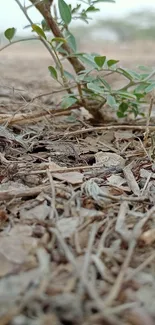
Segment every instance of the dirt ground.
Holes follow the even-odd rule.
[[[105,125],[96,128],[81,116],[74,119],[59,114],[60,93],[39,97],[33,100],[35,96],[57,90],[59,86],[51,79],[47,67],[53,63],[48,54],[40,44],[25,44],[13,46],[0,53],[0,215],[0,325],[147,325],[155,325],[155,199],[154,126],[151,126],[152,133],[144,137],[145,125]],[[120,66],[134,68],[138,65],[155,66],[154,50],[155,46],[152,42],[144,43],[126,44],[96,43],[90,44],[86,43],[81,44],[81,50],[93,51],[106,55],[110,59],[120,59]],[[111,81],[115,88],[123,81],[113,77]],[[65,69],[70,69],[67,64]]]

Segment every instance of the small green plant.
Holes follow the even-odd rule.
[[[102,114],[100,109],[106,104],[115,109],[119,118],[126,117],[130,112],[134,113],[135,117],[140,113],[141,104],[145,101],[145,95],[155,89],[155,70],[143,66],[139,67],[139,73],[119,66],[119,61],[114,58],[108,58],[97,53],[84,53],[78,51],[76,39],[70,29],[70,25],[71,21],[79,19],[84,21],[85,23],[89,23],[90,15],[99,10],[97,6],[99,2],[104,4],[106,2],[116,2],[112,0],[79,0],[76,6],[69,4],[64,0],[58,0],[58,6],[56,7],[53,0],[30,0],[31,5],[27,7],[21,4],[19,0],[15,0],[26,17],[29,22],[27,27],[31,27],[32,32],[36,35],[33,39],[39,39],[44,45],[49,52],[53,59],[54,64],[48,67],[51,77],[59,83],[63,90],[66,89],[66,96],[63,96],[61,104],[62,108],[66,109],[75,105],[84,107],[97,119],[102,120]],[[110,74],[118,74],[124,77],[125,81],[125,85],[120,89],[114,90],[106,80],[106,76]],[[43,19],[39,24],[35,24],[28,15],[28,11],[33,5],[41,14]],[[8,46],[17,42],[14,38],[16,30],[13,27],[8,29],[3,33],[10,43],[1,49],[2,50]],[[64,69],[64,61],[68,60],[74,71],[72,74]],[[83,9],[82,2],[85,5]],[[52,36],[49,37],[49,31]]]

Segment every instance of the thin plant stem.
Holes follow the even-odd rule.
[[[40,36],[40,40],[44,45],[52,57],[55,63],[56,65],[57,63],[57,61],[54,54],[53,53],[53,52],[44,38]],[[33,23],[28,14],[27,15],[27,10],[23,7],[25,6],[22,6],[19,0],[15,0],[15,1],[18,5],[25,16],[31,25],[32,27]]]
[[[1,48],[0,47],[0,51],[4,50],[10,46],[20,42],[28,41],[35,40],[40,40],[40,38],[39,37],[35,37],[33,38],[26,38],[14,41],[7,44]]]

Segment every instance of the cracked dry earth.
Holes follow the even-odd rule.
[[[2,87],[10,85],[11,89],[5,88],[5,96],[1,96],[0,103],[1,110],[0,119],[2,125],[0,129],[0,325],[127,325],[155,325],[155,176],[154,151],[150,137],[144,141],[144,127],[141,131],[131,126],[125,130],[116,126],[94,128],[86,121],[79,118],[74,120],[64,116],[56,117],[48,114],[37,120],[21,118],[21,114],[31,114],[52,109],[57,98],[41,99],[36,102],[31,102],[32,96],[38,92],[50,91],[51,83],[48,76],[41,77],[44,65],[48,64],[44,58],[40,73],[30,80],[30,70],[37,69],[40,59],[34,63],[34,52],[27,62],[21,59],[17,63],[17,56],[9,51],[8,58],[4,57],[1,75],[5,72]],[[20,91],[12,90],[12,86],[18,89],[25,88],[27,93],[23,96]],[[22,62],[28,65],[26,69],[22,66]],[[15,70],[18,64],[16,75],[12,76]]]

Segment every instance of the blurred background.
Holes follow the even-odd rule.
[[[98,12],[90,13],[89,25],[75,19],[71,25],[71,28],[77,36],[84,36],[83,31],[87,32],[87,37],[95,40],[98,39],[116,41],[122,42],[140,39],[141,40],[147,40],[145,39],[154,40],[155,38],[155,2],[152,0],[132,0],[128,1],[122,0],[116,0],[115,4],[103,2],[95,5],[101,10]],[[2,36],[3,31],[9,27],[13,27],[17,28],[17,35],[26,35],[30,33],[30,30],[24,28],[28,23],[25,17],[14,0],[0,0],[0,31]],[[33,22],[39,23],[41,20],[40,14],[32,7],[28,12]],[[74,0],[71,1],[65,0],[75,6],[78,1]],[[29,1],[20,0],[23,5],[24,1],[26,6],[30,5]],[[81,4],[84,9],[85,5],[81,0]],[[57,0],[55,0],[54,4],[57,4]]]
[[[131,49],[134,54],[135,63],[139,60],[146,64],[150,65],[154,64],[155,36],[155,1],[151,0],[132,0],[128,1],[122,0],[116,0],[115,3],[97,3],[95,6],[101,10],[97,12],[90,12],[89,17],[89,25],[83,21],[75,20],[70,24],[69,28],[76,38],[79,50],[90,51],[95,51],[98,47],[98,53],[103,53],[107,55],[111,55],[111,52],[115,54],[115,58],[119,58],[125,63],[132,60]],[[25,28],[28,24],[27,20],[17,4],[14,0],[0,0],[0,45],[3,46],[7,41],[3,35],[4,30],[10,27],[15,27],[17,30],[15,38],[16,40],[22,37],[33,36],[30,28]],[[33,22],[37,23],[41,22],[42,18],[37,10],[30,8],[28,13]],[[80,1],[72,0],[65,0],[69,4],[75,5]],[[26,6],[30,5],[29,0],[20,0],[23,5],[24,2]],[[80,2],[84,9],[85,7],[84,0]],[[21,46],[24,47],[28,45],[22,42]],[[57,5],[57,0],[53,1]]]
[[[90,17],[89,24],[75,19],[70,26],[71,31],[77,39],[78,51],[95,52],[102,55],[106,55],[108,59],[114,59],[119,60],[119,65],[126,68],[135,69],[140,65],[155,67],[155,1],[151,0],[116,0],[115,3],[101,3],[96,5],[101,11],[90,13]],[[5,84],[10,86],[17,87],[21,86],[29,92],[31,91],[36,92],[50,89],[53,82],[55,87],[57,86],[50,76],[48,70],[48,66],[53,64],[52,60],[48,52],[40,42],[36,41],[28,41],[15,44],[0,52],[0,58],[1,62],[0,69],[0,86]],[[25,17],[14,0],[0,0],[0,48],[8,41],[4,37],[3,31],[11,26],[17,28],[16,39],[33,36],[30,28],[24,28],[28,23]],[[28,13],[33,22],[37,23],[41,22],[42,18],[38,12],[32,7]],[[116,87],[121,83],[117,75],[110,78],[110,82]],[[75,4],[79,1],[71,0],[66,0],[67,3]],[[66,62],[66,68],[70,72],[71,66]],[[25,0],[25,5],[30,5],[29,1]],[[84,1],[81,1],[84,8]],[[23,5],[24,0],[20,0]],[[58,2],[55,0],[55,4]]]

